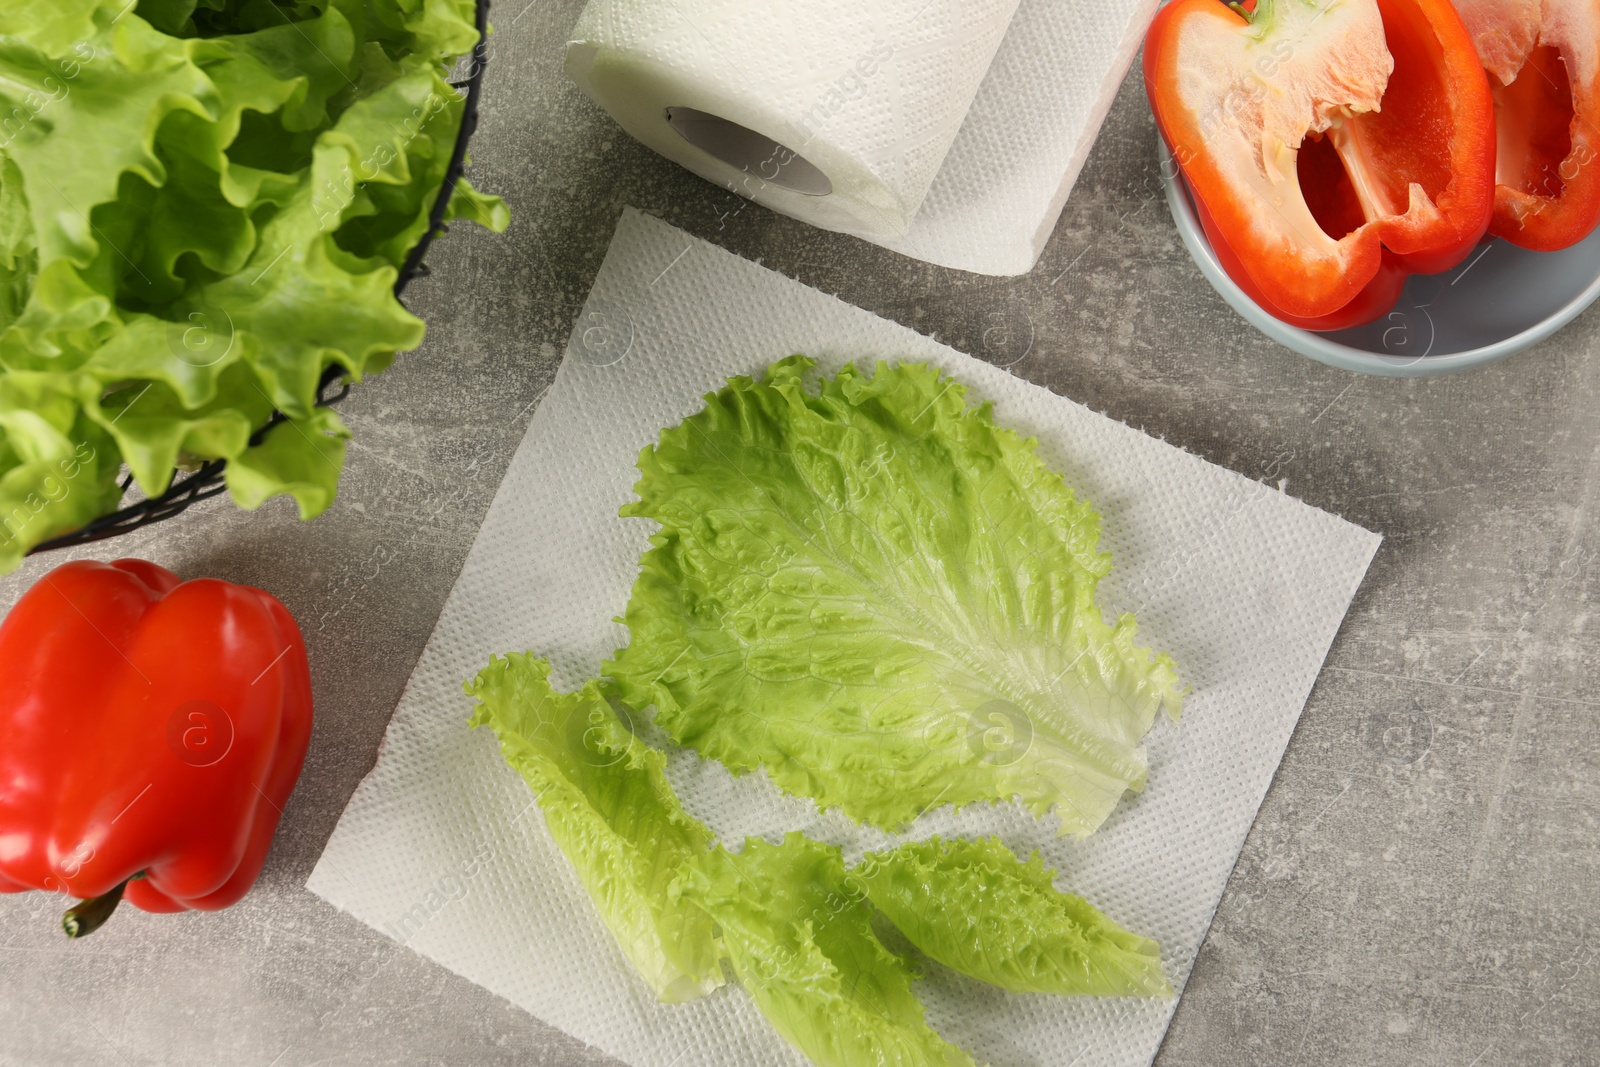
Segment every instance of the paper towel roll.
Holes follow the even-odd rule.
[[[573,32],[566,63],[567,74],[638,140],[694,172],[771,208],[818,226],[879,240],[903,237],[935,178],[1015,13],[1019,0],[590,0]]]

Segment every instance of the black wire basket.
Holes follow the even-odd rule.
[[[177,477],[163,494],[137,501],[98,518],[79,529],[38,543],[27,554],[73,547],[112,538],[174,517],[198,502],[225,492],[224,471],[226,460],[209,460],[194,470]],[[434,239],[449,229],[443,218],[465,166],[467,148],[478,122],[478,106],[483,76],[488,59],[487,41],[489,0],[477,0],[475,18],[478,40],[471,55],[466,79],[450,83],[465,96],[461,122],[443,183],[430,211],[429,224],[400,269],[393,289],[398,299],[412,279],[430,274],[424,259]],[[343,367],[335,363],[325,368],[319,382],[317,407],[335,405],[347,395],[351,386]],[[288,419],[282,412],[276,412],[249,438],[249,447],[259,444],[270,430]],[[125,496],[132,489],[133,477],[129,472],[119,484]]]

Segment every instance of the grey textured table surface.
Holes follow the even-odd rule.
[[[1322,1064],[1584,1064],[1600,1062],[1600,695],[1600,618],[1590,617],[1600,586],[1600,310],[1535,350],[1486,370],[1429,382],[1365,379],[1310,363],[1253,334],[1215,296],[1186,256],[1160,198],[1151,119],[1136,81],[1128,81],[1038,269],[1023,279],[984,279],[928,266],[773,215],[693,177],[635,144],[561,77],[558,58],[578,0],[503,7],[471,176],[511,202],[515,223],[504,237],[458,226],[429,258],[435,272],[407,294],[431,325],[426,345],[354,392],[341,409],[356,433],[338,503],[320,520],[302,525],[282,500],[248,516],[219,500],[167,525],[86,554],[146,556],[189,576],[210,574],[271,589],[297,614],[308,636],[317,704],[313,748],[258,887],[226,913],[151,916],[129,909],[90,941],[69,944],[56,929],[57,898],[34,894],[0,899],[0,1064],[45,1065],[604,1064],[604,1057],[417,955],[387,952],[382,936],[311,896],[302,886],[351,793],[372,765],[386,725],[540,393],[547,385],[623,206],[630,204],[841,298],[1013,369],[1018,374],[1386,535],[1237,866],[1157,1063],[1163,1067]],[[65,556],[56,554],[0,580],[0,609]]]

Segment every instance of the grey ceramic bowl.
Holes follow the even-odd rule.
[[[1264,312],[1227,276],[1218,263],[1171,158],[1162,145],[1164,179],[1169,207],[1186,247],[1203,274],[1228,304],[1262,333],[1300,354],[1340,368],[1377,375],[1407,377],[1447,374],[1501,360],[1541,341],[1563,328],[1600,297],[1600,230],[1573,248],[1554,253],[1532,253],[1499,240],[1486,240],[1468,259],[1448,273],[1411,277],[1396,308],[1377,323],[1337,332],[1313,333],[1289,325]]]

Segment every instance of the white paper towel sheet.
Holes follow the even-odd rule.
[[[1033,269],[1161,0],[1092,5],[1058,0],[869,0],[772,4],[766,0],[591,0],[574,32],[567,70],[638,139],[709,179],[804,221],[859,236],[917,259],[983,274],[1018,275]],[[743,124],[801,153],[833,179],[834,192],[824,197],[786,190],[759,180],[763,165],[729,166],[686,142],[663,118],[667,106],[690,106]]]
[[[1138,613],[1142,641],[1170,652],[1193,690],[1180,724],[1161,721],[1149,737],[1150,782],[1087,841],[1066,840],[1010,805],[931,812],[902,836],[997,833],[1016,850],[1040,849],[1061,880],[1128,928],[1160,940],[1167,974],[1181,990],[1239,851],[1333,637],[1378,544],[1379,537],[916,334],[631,211],[624,215],[552,388],[540,404],[395,714],[376,767],[358,789],[309,881],[310,890],[454,971],[635,1067],[800,1067],[805,1061],[777,1037],[737,985],[685,1006],[657,1004],[624,960],[547,831],[524,782],[503,764],[492,734],[465,728],[472,704],[460,688],[495,652],[534,649],[552,658],[558,685],[576,687],[628,636],[618,623],[652,524],[616,515],[632,496],[637,450],[701,406],[701,395],[790,353],[810,353],[830,372],[847,360],[926,360],[970,385],[972,401],[993,400],[997,421],[1038,437],[1043,456],[1100,510],[1115,570],[1100,588],[1103,609]],[[1008,995],[932,966],[919,988],[936,1029],[996,1067],[1130,1067],[1151,1062],[1177,1002]],[[761,775],[735,780],[720,767],[677,752],[668,771],[686,806],[730,842],[798,827],[855,855],[890,839],[779,793]]]

